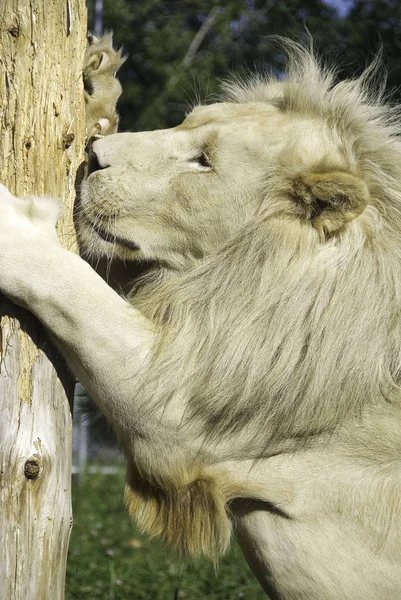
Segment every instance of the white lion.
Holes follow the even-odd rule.
[[[401,391],[401,169],[400,122],[396,110],[382,103],[371,90],[375,66],[358,79],[335,84],[333,72],[319,67],[311,52],[289,43],[291,57],[286,81],[260,77],[228,86],[225,102],[196,108],[179,127],[164,131],[116,134],[93,141],[78,219],[79,238],[86,254],[143,262],[147,271],[132,293],[131,304],[114,292],[84,260],[60,247],[54,229],[54,209],[40,200],[20,201],[1,188],[0,277],[2,291],[34,313],[49,329],[77,375],[113,425],[125,449],[128,463],[126,503],[144,530],[163,539],[182,554],[206,554],[214,560],[227,548],[232,530],[237,536],[252,570],[273,600],[398,600],[401,596]]]

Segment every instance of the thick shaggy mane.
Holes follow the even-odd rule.
[[[376,94],[373,89],[379,67],[377,60],[357,80],[335,83],[335,72],[319,66],[311,51],[289,42],[290,61],[285,81],[270,77],[232,83],[225,89],[230,102],[268,102],[295,116],[320,119],[341,146],[342,164],[322,145],[319,163],[306,166],[315,171],[337,168],[359,174],[370,197],[364,210],[335,234],[325,238],[294,210],[294,192],[288,182],[305,168],[302,156],[292,155],[267,174],[259,213],[226,247],[193,270],[159,285],[147,286],[134,302],[158,323],[164,335],[155,353],[152,380],[141,382],[140,394],[156,404],[165,404],[177,389],[190,400],[188,419],[200,419],[213,437],[241,431],[241,437],[254,439],[256,454],[273,439],[296,438],[333,430],[340,422],[358,415],[363,408],[374,403],[399,401],[401,306],[401,176],[400,114],[382,101],[382,86]]]

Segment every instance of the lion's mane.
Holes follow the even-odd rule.
[[[154,354],[150,376],[140,381],[137,393],[149,403],[165,406],[178,390],[189,401],[188,420],[200,420],[211,439],[237,435],[255,441],[255,455],[268,455],[277,440],[304,440],[324,432],[331,432],[340,424],[359,415],[365,408],[379,403],[398,402],[401,359],[401,156],[399,111],[382,101],[382,88],[375,92],[380,61],[376,61],[357,79],[336,83],[336,71],[321,67],[311,51],[289,43],[289,67],[284,81],[269,77],[257,77],[227,85],[227,98],[232,102],[272,101],[284,112],[323,119],[340,143],[342,152],[351,169],[363,180],[369,191],[369,201],[363,212],[333,235],[324,238],[296,211],[292,182],[298,175],[302,158],[294,152],[267,174],[259,214],[227,245],[196,268],[166,282],[146,285],[133,302],[156,322],[163,333]],[[322,147],[321,158],[314,171],[337,168],[329,148]]]
[[[165,283],[146,286],[137,303],[160,325],[164,338],[153,362],[153,378],[143,386],[152,401],[164,403],[179,388],[191,399],[191,419],[195,415],[206,421],[209,431],[218,434],[248,427],[250,433],[267,443],[271,436],[305,436],[332,428],[349,414],[355,414],[368,403],[390,399],[399,394],[401,319],[401,276],[401,156],[399,112],[381,101],[372,89],[379,68],[376,62],[358,79],[334,84],[335,72],[320,67],[311,52],[291,43],[290,64],[285,81],[275,82],[270,78],[256,78],[244,83],[231,84],[227,91],[232,102],[272,101],[272,96],[281,110],[325,119],[342,142],[344,153],[356,158],[358,171],[369,188],[370,202],[364,212],[338,235],[322,242],[308,223],[293,216],[288,206],[291,193],[287,181],[297,173],[297,157],[292,156],[289,164],[280,165],[266,178],[265,195],[258,216],[217,255],[207,259],[203,265]],[[331,158],[322,147],[322,163],[330,164]]]

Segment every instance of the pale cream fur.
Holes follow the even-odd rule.
[[[116,77],[116,73],[126,59],[122,55],[122,50],[114,50],[111,32],[100,38],[92,35],[88,35],[88,43],[84,59],[83,77],[86,114],[86,129],[88,138],[98,134],[107,135],[117,132],[119,117],[116,108],[117,101],[121,94],[121,85]]]
[[[125,449],[128,462],[126,503],[145,531],[160,536],[181,554],[206,554],[216,561],[227,546],[233,529],[254,572],[273,600],[398,600],[401,595],[401,510],[399,488],[401,472],[400,348],[401,336],[401,157],[399,111],[384,104],[372,88],[377,69],[375,65],[357,80],[335,83],[335,73],[320,66],[310,51],[288,42],[290,61],[286,80],[260,77],[228,85],[225,102],[196,108],[179,127],[164,131],[114,135],[94,141],[89,157],[89,176],[83,184],[77,222],[82,247],[87,256],[143,262],[146,273],[131,289],[130,304],[114,292],[84,261],[59,247],[51,222],[35,200],[30,208],[1,188],[0,280],[3,291],[38,316],[49,329],[74,370],[113,425]]]

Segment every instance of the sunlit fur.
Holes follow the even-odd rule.
[[[106,33],[101,39],[89,34],[87,48],[85,53],[83,74],[86,124],[87,138],[100,134],[108,135],[117,131],[119,119],[116,109],[116,104],[121,92],[121,86],[115,75],[126,59],[122,55],[122,50],[113,50],[112,33]]]
[[[154,402],[164,403],[179,387],[191,400],[188,417],[205,420],[210,435],[228,434],[233,430],[245,430],[268,448],[270,438],[302,437],[332,429],[344,419],[355,415],[372,403],[399,401],[401,277],[401,183],[400,179],[401,149],[399,138],[398,112],[380,103],[370,85],[376,74],[376,65],[359,79],[334,84],[332,72],[320,68],[310,53],[292,44],[290,66],[285,82],[259,78],[227,87],[231,102],[273,101],[285,112],[324,118],[338,138],[350,170],[358,173],[369,189],[370,202],[361,215],[349,223],[338,235],[322,241],[308,221],[297,217],[290,181],[297,177],[303,157],[289,155],[266,177],[265,192],[259,213],[215,255],[210,257],[200,266],[166,283],[146,286],[132,301],[159,324],[163,335],[153,361],[152,378],[143,383],[142,392]],[[336,160],[322,147],[321,160],[314,171],[333,170]]]
[[[322,123],[330,132],[332,144],[326,144],[326,136],[315,140],[320,155],[309,165],[291,138],[275,164],[267,166],[258,208],[220,247],[180,272],[157,266],[135,289],[130,301],[154,322],[159,332],[150,368],[132,382],[132,398],[140,398],[143,406],[168,409],[179,397],[187,402],[183,426],[204,432],[205,444],[225,444],[235,456],[263,459],[283,451],[300,451],[331,436],[344,435],[346,452],[372,464],[381,457],[390,464],[400,451],[399,432],[393,419],[387,419],[385,435],[375,416],[398,408],[400,399],[401,323],[401,157],[399,112],[381,101],[381,91],[376,92],[377,62],[357,79],[335,83],[335,72],[320,66],[310,51],[288,42],[289,64],[285,80],[261,76],[226,85],[226,101],[253,107],[255,102],[270,103],[291,119],[307,117]],[[218,471],[211,477],[208,464],[190,472],[177,460],[177,470],[164,473],[157,455],[143,459],[137,450],[127,490],[127,504],[138,514],[145,530],[161,535],[179,550],[193,554],[202,551],[213,558],[226,547],[230,532],[228,503],[237,496],[258,497],[251,488],[239,490],[236,482]],[[391,496],[394,481],[382,480],[376,471],[374,485],[367,480],[360,484],[377,517],[381,517],[378,490],[385,488]],[[343,488],[333,489],[336,506],[363,505],[363,498],[349,497]],[[396,501],[382,515],[388,526],[400,507]],[[191,514],[196,515],[196,525],[191,530]],[[232,167],[236,169],[236,154],[232,155]]]

